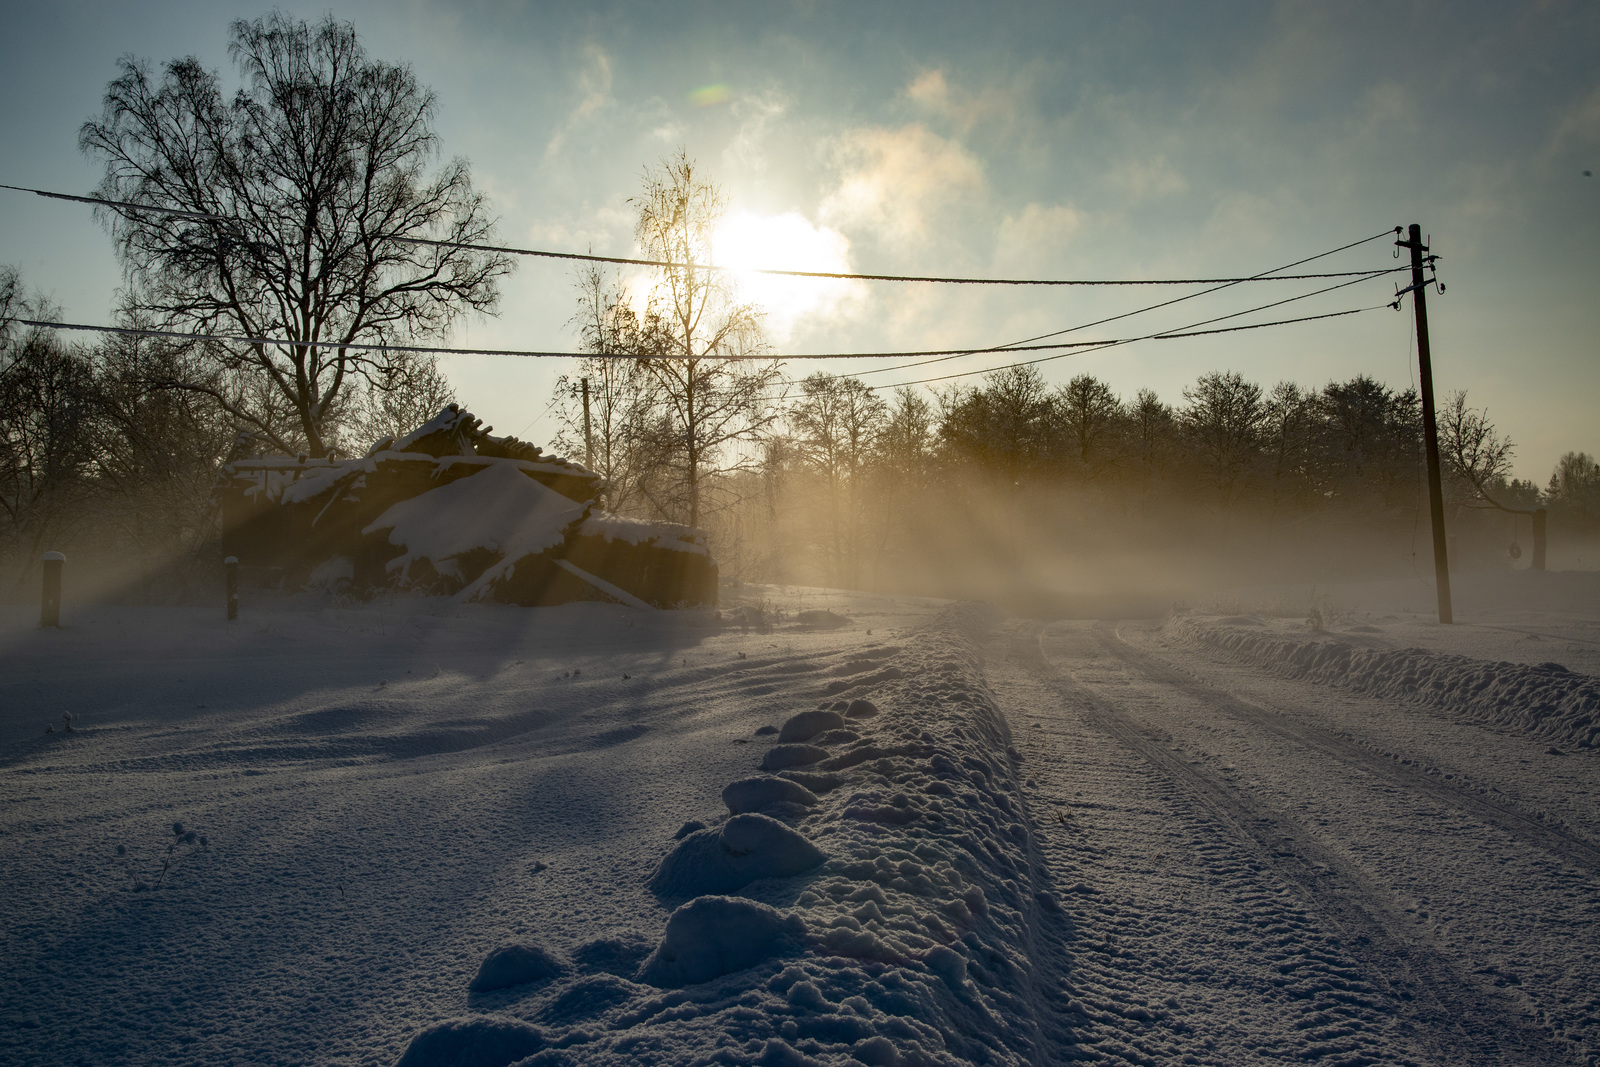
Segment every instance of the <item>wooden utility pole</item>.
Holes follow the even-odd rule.
[[[1410,224],[1407,241],[1396,241],[1396,245],[1410,250],[1412,283],[1408,290],[1413,298],[1419,358],[1419,372],[1436,577],[1439,623],[1450,625],[1453,621],[1440,465],[1425,296],[1425,268],[1432,265],[1433,257],[1424,255],[1428,250],[1422,242],[1420,225]]]
[[[594,467],[592,429],[591,425],[589,379],[585,377],[581,379],[585,442],[585,466],[592,471]]]
[[[43,572],[40,628],[58,628],[60,624],[60,617],[62,578],[65,556],[58,551],[47,551],[42,558]]]

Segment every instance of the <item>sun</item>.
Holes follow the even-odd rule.
[[[832,228],[818,227],[797,212],[764,216],[745,211],[731,211],[722,219],[714,234],[714,263],[742,269],[734,278],[739,299],[758,305],[766,314],[765,324],[770,338],[781,345],[796,333],[846,314],[864,298],[861,283],[840,279],[816,279],[745,273],[759,269],[771,269],[842,273],[851,271],[848,238]]]

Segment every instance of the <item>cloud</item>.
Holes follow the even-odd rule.
[[[595,44],[589,43],[582,48],[583,64],[576,79],[576,87],[581,94],[580,100],[569,114],[566,121],[547,143],[544,157],[549,158],[560,153],[569,134],[595,121],[601,112],[613,103],[611,92],[613,81],[612,64],[609,56]]]
[[[723,154],[726,160],[758,173],[767,169],[767,158],[762,146],[790,106],[790,98],[774,90],[763,93],[742,95],[734,99],[731,110],[740,123]]]
[[[1018,90],[1014,87],[987,85],[974,92],[952,84],[941,68],[930,68],[920,72],[903,91],[904,98],[929,114],[945,121],[958,133],[967,134],[982,125],[987,131],[1008,130],[1018,121],[1021,110]]]
[[[1143,203],[1181,194],[1188,190],[1188,183],[1162,153],[1147,157],[1125,160],[1113,166],[1107,176],[1110,183],[1121,195],[1125,203]]]
[[[1600,144],[1600,84],[1594,89],[1561,109],[1541,156],[1543,161],[1553,161],[1564,152],[1575,150],[1592,153]],[[1585,159],[1586,166],[1594,161]]]
[[[850,129],[835,142],[833,157],[839,173],[837,185],[823,199],[818,213],[824,222],[842,230],[864,232],[897,247],[926,245],[944,228],[948,228],[958,207],[986,197],[987,185],[981,161],[961,145],[934,133],[918,122],[896,129],[877,127]]]
[[[1068,248],[1084,226],[1086,215],[1076,207],[1064,204],[1047,205],[1034,202],[1026,205],[1020,213],[1006,216],[1001,222],[996,240],[995,257],[996,266],[1008,272],[1025,273],[1038,270],[1059,261],[1062,252]]]

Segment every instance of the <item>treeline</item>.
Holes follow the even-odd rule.
[[[1420,398],[1362,375],[1311,390],[1287,381],[1265,388],[1229,371],[1203,374],[1172,404],[1145,388],[1126,399],[1087,373],[1052,388],[1035,369],[1024,366],[931,394],[903,388],[885,397],[854,378],[815,373],[793,384],[763,411],[760,437],[720,455],[702,513],[728,570],[749,580],[941,591],[960,567],[984,567],[1020,555],[1178,549],[1231,552],[1247,563],[1269,554],[1344,553],[1352,570],[1410,567],[1428,543]],[[1438,411],[1451,544],[1459,566],[1493,566],[1530,547],[1531,509],[1549,508],[1556,537],[1571,540],[1600,534],[1600,466],[1581,452],[1564,456],[1546,487],[1508,477],[1514,446],[1457,392]],[[581,370],[589,380],[594,463],[608,476],[611,507],[644,516],[684,520],[673,422],[650,383],[629,361],[591,357]],[[577,378],[564,380],[562,447],[581,457],[586,446]]]

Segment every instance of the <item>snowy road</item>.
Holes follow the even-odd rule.
[[[1076,1039],[1109,1062],[1266,1063],[1286,1062],[1593,1063],[1600,1050],[1600,889],[1593,759],[1553,753],[1543,741],[1445,720],[1436,712],[1334,694],[1322,687],[1277,679],[1188,651],[1148,626],[1017,623],[990,648],[987,676],[1027,758],[1045,855],[1056,885],[1077,887],[1065,900],[1077,929],[1058,964],[1082,1014]]]
[[[444,1062],[504,1067],[537,1047],[530,1064],[930,1064],[1600,1064],[1600,754],[1574,744],[1596,693],[1583,613],[1448,630],[1392,617],[1313,633],[1289,618],[1180,616],[1165,623],[1036,622],[908,598],[769,587],[751,592],[792,612],[827,607],[854,620],[844,628],[714,626],[709,618],[590,605],[528,611],[425,601],[349,606],[263,603],[237,628],[190,609],[101,609],[49,633],[18,613],[0,618],[0,1059],[8,1063],[347,1063]],[[663,858],[732,826],[723,788],[774,766],[778,753],[815,762],[778,772],[817,792],[800,806],[766,808],[822,851],[823,865],[735,887],[806,934],[776,955],[679,988],[643,966],[684,895],[704,900],[723,889],[655,893],[649,880]],[[491,950],[521,941],[547,946],[566,968],[560,976],[474,992],[468,982]],[[1448,678],[1421,699],[1381,697],[1327,679],[1341,647],[1382,653],[1364,679]],[[778,726],[841,698],[870,697],[882,712],[786,747]],[[1495,719],[1484,700],[1509,680],[1561,697],[1561,717],[1531,722],[1527,700]],[[467,1037],[510,1036],[520,1053],[422,1054],[454,1019]],[[1315,682],[1266,658],[1299,642],[1322,655]],[[42,732],[70,711],[75,732]],[[208,836],[187,844],[172,823]]]

